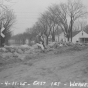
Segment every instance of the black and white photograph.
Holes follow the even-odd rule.
[[[88,0],[0,0],[0,88],[88,88]]]

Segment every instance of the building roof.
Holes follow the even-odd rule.
[[[75,31],[72,33],[72,37],[73,37],[79,33],[81,31]]]
[[[84,29],[84,30],[88,35],[88,24]]]
[[[79,33],[81,31],[73,31],[72,33],[72,37],[73,37]],[[61,33],[63,33],[62,31]]]
[[[88,30],[84,30],[84,33],[85,31],[88,35]]]
[[[73,37],[79,33],[80,32],[82,31],[80,30],[78,31],[73,31],[72,36]],[[57,35],[59,35],[64,32],[61,30],[57,30],[59,31],[55,31],[56,36]],[[87,33],[88,35],[88,24],[87,26],[83,28],[83,31]]]
[[[81,30],[79,31],[75,31],[72,33],[72,37],[73,37],[79,33],[80,32],[81,32]],[[88,35],[88,29],[86,27],[83,31],[87,33]]]

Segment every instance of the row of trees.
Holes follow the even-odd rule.
[[[67,37],[68,41],[71,41],[72,43],[72,34],[73,30],[78,29],[76,28],[80,29],[79,28],[75,26],[79,26],[74,24],[76,24],[78,20],[83,19],[87,16],[87,11],[85,7],[80,0],[68,0],[67,3],[65,3],[55,4],[51,6],[42,14],[41,15],[41,16],[32,28],[27,28],[26,33],[30,32],[29,33],[30,37],[31,40],[36,38],[36,37],[40,32],[42,35],[41,34],[42,38],[44,34],[46,37],[46,44],[48,44],[48,40],[50,35],[52,36],[52,41],[55,41],[55,34],[61,32],[59,31],[63,31],[65,37]],[[80,26],[82,27],[85,25],[82,26],[82,24],[84,23],[80,22]]]
[[[15,40],[15,43],[18,44],[25,44],[26,39],[28,39],[30,42],[32,35],[26,32],[22,33],[21,33],[11,37],[11,39]]]
[[[74,30],[75,22],[76,22],[81,19],[85,19],[83,18],[87,16],[87,12],[85,7],[84,6],[81,1],[77,0],[68,0],[68,2],[66,3],[55,4],[49,7],[47,11],[43,13],[34,26],[31,28],[32,34],[36,35],[40,32],[46,36],[47,40],[47,45],[48,43],[48,38],[50,34],[52,37],[52,41],[55,41],[55,33],[60,30],[61,30],[63,31],[65,36],[66,36],[69,42],[71,40],[72,43],[72,31]]]

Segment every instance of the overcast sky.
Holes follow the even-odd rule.
[[[10,5],[13,9],[15,13],[16,17],[17,16],[16,20],[17,19],[13,29],[14,34],[16,34],[24,32],[26,28],[29,28],[33,26],[34,23],[35,25],[35,23],[40,16],[40,14],[44,12],[44,10],[45,12],[47,8],[51,5],[55,3],[59,3],[58,4],[61,2],[65,2],[68,0],[13,0],[13,2],[11,3],[6,3],[5,1],[2,3]],[[86,6],[88,7],[88,0],[82,0],[82,1],[85,5]],[[9,1],[11,0],[6,0]]]

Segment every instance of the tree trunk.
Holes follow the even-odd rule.
[[[52,37],[52,42],[56,41],[55,40],[55,34],[53,32]]]
[[[46,36],[46,45],[48,45],[48,36]]]
[[[71,29],[70,29],[71,41],[72,43],[72,32],[73,24],[72,15],[71,17]]]
[[[53,26],[52,38],[52,42],[56,41],[55,40],[55,33],[54,28]]]
[[[71,43],[72,41],[72,23],[71,26],[71,33],[70,31],[71,39]]]
[[[67,35],[67,39],[69,43],[70,37],[70,30],[68,28]]]
[[[67,39],[69,43],[69,35],[67,35]]]

